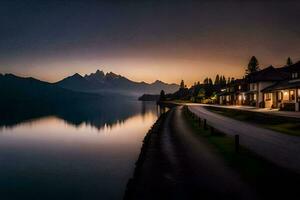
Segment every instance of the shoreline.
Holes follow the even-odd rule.
[[[138,182],[141,176],[142,172],[142,168],[145,162],[147,155],[146,155],[149,150],[149,146],[151,145],[151,139],[155,133],[157,136],[161,130],[162,126],[169,111],[165,112],[167,113],[162,113],[158,118],[151,128],[149,130],[144,138],[140,153],[138,158],[135,164],[135,168],[132,177],[128,180],[123,198],[125,200],[127,200],[132,199],[135,194]]]

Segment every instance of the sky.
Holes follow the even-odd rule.
[[[163,1],[143,0],[119,1],[115,0],[109,1],[57,1],[1,0],[0,5],[0,73],[12,73],[23,76],[30,76],[51,82],[54,82],[77,72],[83,75],[91,73],[98,69],[123,75],[135,81],[141,81],[152,82],[158,79],[170,83],[179,83],[182,78],[189,86],[196,81],[201,81],[208,76],[214,78],[216,74],[239,78],[243,76],[248,62],[251,56],[256,56],[262,68],[271,65],[278,67],[284,65],[289,55],[294,62],[300,60],[300,1],[295,0],[281,1],[233,1],[229,0],[191,1]]]

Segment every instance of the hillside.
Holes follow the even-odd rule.
[[[81,100],[81,99],[90,97],[92,94],[81,93],[72,91],[58,87],[50,83],[38,80],[30,77],[28,78],[19,77],[15,75],[11,74],[7,74],[3,75],[0,75],[0,87],[1,97],[0,102],[8,102],[6,103],[21,102],[23,103],[28,102],[40,102],[38,103],[45,102],[52,102],[59,101],[61,102]]]

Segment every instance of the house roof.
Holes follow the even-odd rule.
[[[293,88],[300,88],[300,79],[299,81],[291,82],[293,81],[283,80],[285,81],[281,81],[277,83],[262,90],[262,92],[270,92],[276,90],[292,89]]]
[[[282,81],[287,78],[288,78],[288,75],[284,73],[280,72],[281,71],[277,69],[272,66],[270,66],[266,68],[256,72],[254,72],[248,75],[247,78],[250,82],[270,81]]]
[[[281,72],[286,73],[288,73],[298,71],[300,71],[300,61],[298,61],[298,62],[292,65],[289,66],[285,66],[277,69]]]

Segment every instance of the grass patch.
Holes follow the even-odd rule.
[[[207,140],[224,159],[228,166],[229,166],[239,173],[242,179],[257,190],[259,195],[265,198],[276,198],[280,197],[284,199],[290,196],[295,195],[299,195],[300,193],[297,188],[300,182],[300,175],[285,169],[277,166],[258,155],[245,148],[240,145],[239,152],[235,152],[235,143],[233,138],[215,130],[214,130],[213,135],[209,126],[207,130],[203,128],[203,123],[199,127],[199,119],[194,115],[186,108],[184,108],[183,115],[186,121],[196,134],[207,139]]]
[[[285,134],[286,134],[294,136],[300,136],[300,119],[278,116],[262,113],[233,109],[223,108],[210,106],[208,107],[204,107],[207,109],[218,114],[219,114],[241,121],[246,121],[263,127],[269,129]]]

